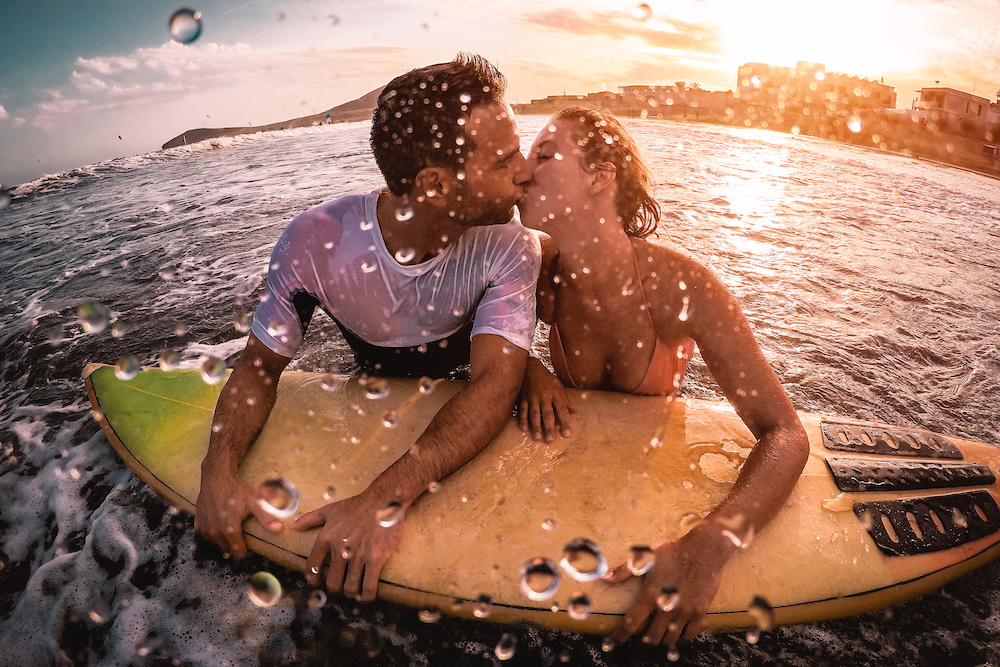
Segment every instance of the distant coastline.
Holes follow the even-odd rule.
[[[788,113],[778,122],[764,122],[737,99],[726,109],[679,105],[659,106],[653,114],[646,108],[615,104],[609,99],[581,96],[561,96],[558,104],[551,99],[511,105],[518,115],[551,115],[560,108],[572,104],[605,106],[622,118],[640,118],[755,128],[816,137],[869,149],[930,161],[1000,179],[1000,159],[983,153],[985,145],[1000,143],[1000,136],[984,138],[965,134],[950,134],[911,121],[905,113],[889,110],[871,110],[860,112],[863,128],[857,132],[850,130],[845,118]],[[312,115],[262,126],[218,128],[200,128],[189,130],[163,144],[162,149],[166,149],[209,139],[312,126],[329,123],[351,122],[371,119],[381,87],[355,100]]]
[[[312,115],[260,126],[216,128],[199,128],[186,131],[163,144],[163,150],[215,138],[252,134],[263,132],[308,127],[324,124],[370,120],[378,97],[383,88],[379,88],[355,100]]]

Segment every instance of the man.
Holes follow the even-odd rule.
[[[373,599],[380,571],[401,539],[403,521],[383,528],[376,515],[388,507],[406,509],[426,488],[471,460],[497,435],[509,417],[519,389],[534,328],[535,288],[540,260],[538,240],[511,217],[527,176],[511,109],[504,100],[505,78],[481,57],[461,55],[451,62],[414,70],[392,81],[381,93],[374,116],[371,142],[376,161],[387,182],[388,190],[350,196],[312,208],[294,219],[275,245],[268,274],[267,293],[255,315],[248,342],[218,402],[197,505],[196,528],[229,553],[242,557],[246,550],[240,525],[252,513],[270,530],[282,530],[282,523],[262,507],[260,494],[238,476],[239,463],[263,427],[274,403],[279,376],[296,352],[317,304],[336,320],[366,373],[441,376],[469,362],[471,381],[440,410],[411,449],[356,496],[312,511],[291,524],[292,530],[320,529],[307,563],[307,581],[316,586],[327,562],[326,588],[364,599]]]

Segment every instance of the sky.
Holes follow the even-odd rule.
[[[262,125],[307,115],[359,98],[413,67],[450,60],[460,51],[477,52],[499,66],[509,80],[508,101],[523,102],[553,94],[584,94],[626,85],[668,85],[681,79],[709,90],[735,90],[738,66],[751,61],[789,67],[801,60],[826,64],[826,70],[880,80],[896,88],[897,106],[908,109],[922,86],[945,85],[996,100],[1000,84],[1000,0],[654,0],[646,3],[593,0],[0,0],[0,187],[8,188],[41,176],[108,159],[154,151],[170,139],[192,128]],[[169,16],[182,7],[201,13],[202,33],[187,46],[171,39]]]

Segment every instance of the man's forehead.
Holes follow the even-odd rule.
[[[519,139],[512,109],[507,103],[500,104],[494,103],[486,105],[480,105],[472,109],[467,127],[469,135],[476,138],[476,145],[486,145],[496,147],[512,146],[515,151],[519,145]]]

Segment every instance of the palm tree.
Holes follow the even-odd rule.
[[[701,91],[702,89],[699,83],[695,82],[693,82],[688,86],[688,90],[695,91]]]
[[[676,92],[683,92],[688,89],[688,84],[684,81],[676,81],[673,86]]]

